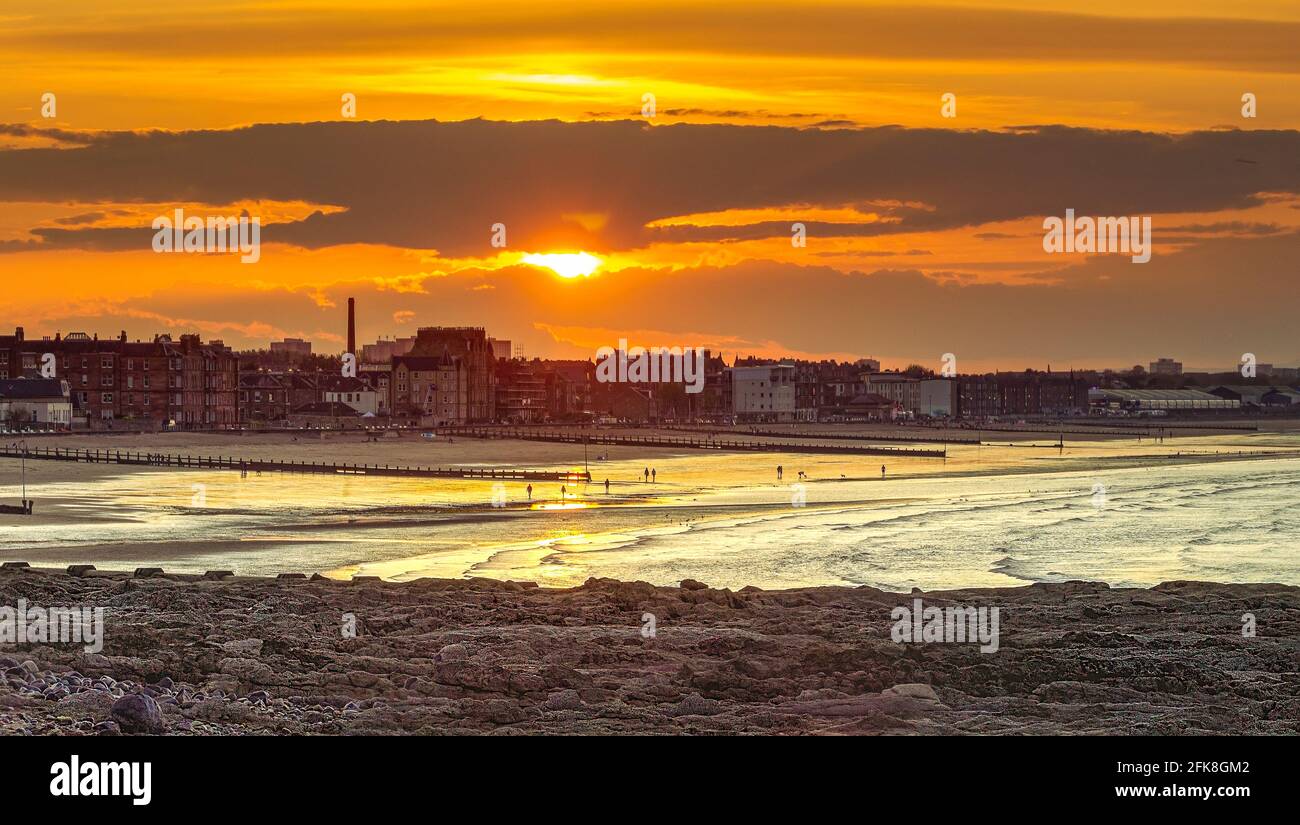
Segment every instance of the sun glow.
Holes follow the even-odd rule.
[[[575,278],[589,275],[601,265],[602,259],[585,252],[577,253],[531,253],[523,256],[522,261],[529,264],[547,268],[564,278]]]

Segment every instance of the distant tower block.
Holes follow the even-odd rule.
[[[347,342],[347,353],[356,353],[355,324],[355,299],[350,297],[348,300],[348,319]]]

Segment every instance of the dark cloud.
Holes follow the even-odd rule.
[[[2,200],[225,203],[264,199],[340,206],[345,211],[264,228],[262,239],[313,248],[348,243],[377,243],[463,255],[490,255],[491,225],[504,222],[510,247],[520,249],[579,247],[599,252],[666,240],[731,240],[789,234],[789,223],[777,221],[737,227],[685,226],[645,229],[654,220],[703,212],[804,203],[827,205],[874,201],[920,202],[932,208],[894,208],[898,223],[846,224],[807,222],[809,234],[853,236],[944,229],[1074,210],[1081,215],[1128,215],[1244,208],[1258,203],[1257,192],[1300,192],[1300,132],[1222,131],[1172,135],[1050,127],[1005,132],[883,128],[823,131],[774,126],[674,125],[652,127],[640,122],[498,122],[472,120],[261,125],[225,131],[103,133],[83,148],[0,151],[0,196]],[[138,248],[140,234],[130,230],[42,228],[35,233],[50,247]],[[602,229],[585,228],[581,215],[607,215]],[[1260,161],[1252,166],[1234,162],[1244,154]]]

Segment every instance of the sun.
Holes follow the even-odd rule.
[[[588,276],[598,268],[602,262],[600,258],[585,252],[576,253],[530,253],[523,256],[522,261],[529,264],[547,268],[564,278],[574,278]]]

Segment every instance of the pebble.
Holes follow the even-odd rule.
[[[111,716],[125,733],[161,733],[166,728],[159,705],[153,698],[142,694],[128,694],[119,699],[113,705],[110,711]]]

